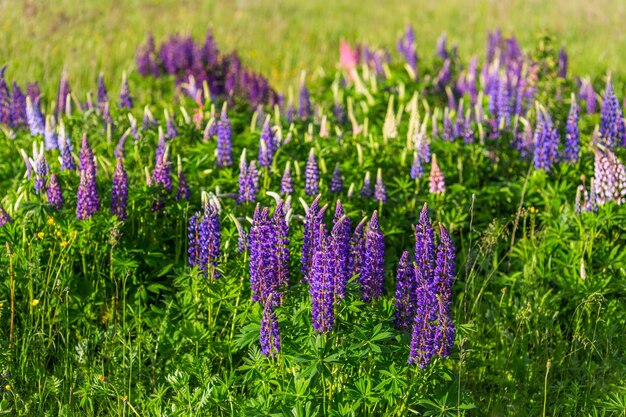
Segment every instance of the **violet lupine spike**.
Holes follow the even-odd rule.
[[[465,145],[471,144],[475,142],[475,134],[473,128],[472,129],[471,119],[468,112],[466,116],[463,128],[462,134],[464,141]]]
[[[10,125],[14,127],[25,125],[27,123],[26,102],[26,97],[16,82],[13,83],[11,102],[11,110]]]
[[[58,141],[57,134],[55,128],[56,126],[54,118],[52,115],[47,115],[44,132],[44,138],[46,150],[56,149],[58,146]]]
[[[371,182],[371,177],[369,172],[367,172],[364,178],[362,187],[360,191],[360,194],[362,198],[368,199],[372,197],[373,195],[372,187]]]
[[[288,162],[285,168],[284,173],[281,180],[281,193],[284,195],[288,195],[294,192],[293,184],[293,180],[291,175],[290,166],[289,162]]]
[[[315,157],[314,149],[311,148],[306,165],[305,172],[305,192],[307,196],[316,196],[319,192],[319,171],[317,161]]]
[[[586,199],[585,206],[582,208],[586,211],[591,212],[598,212],[598,195],[596,191],[595,178],[592,177],[590,181],[590,187],[588,199],[585,192],[585,201]]]
[[[320,228],[318,223],[320,210],[319,203],[321,196],[317,196],[309,207],[306,213],[304,223],[304,228],[303,243],[301,255],[301,272],[304,276],[303,281],[306,282],[311,269],[311,265],[314,245],[316,234]]]
[[[568,65],[568,56],[565,47],[562,47],[559,52],[558,57],[558,67],[557,76],[561,78],[565,78],[567,77]]]
[[[280,302],[278,294],[280,288],[278,277],[276,250],[278,242],[276,235],[276,229],[273,225],[269,217],[269,212],[268,208],[261,209],[259,205],[256,206],[252,226],[250,230],[249,239],[250,261],[249,265],[250,277],[250,283],[253,301],[266,305],[270,302],[278,304]]]
[[[535,168],[544,170],[549,172],[556,159],[559,140],[557,131],[552,122],[548,113],[538,109],[537,122],[534,137],[534,162]]]
[[[394,323],[396,328],[402,330],[411,328],[415,314],[416,303],[415,300],[415,270],[411,261],[409,251],[404,251],[400,259],[396,274],[397,280],[395,296],[395,318]]]
[[[455,334],[455,329],[450,309],[452,301],[452,286],[454,281],[455,257],[455,249],[451,239],[445,227],[441,224],[440,231],[440,243],[438,250],[433,282],[436,292],[437,315],[437,321],[433,338],[433,346],[438,356],[443,358],[449,356],[451,349],[454,344]]]
[[[128,186],[128,177],[126,172],[124,169],[122,158],[118,157],[113,179],[111,202],[111,206],[110,210],[111,214],[116,216],[121,220],[125,220],[127,216]]]
[[[0,124],[9,125],[11,121],[11,97],[9,89],[7,84],[5,78],[4,74],[6,69],[6,65],[3,65],[0,69]]]
[[[303,79],[300,86],[299,97],[299,101],[298,116],[302,119],[308,119],[311,115],[311,106],[309,92]]]
[[[60,118],[66,111],[67,97],[71,92],[67,75],[67,73],[64,69],[59,84],[57,99],[57,111]]]
[[[416,48],[415,34],[411,26],[407,26],[404,34],[398,41],[397,45],[397,49],[403,56],[409,66],[417,77],[417,62],[418,58]]]
[[[276,149],[275,140],[272,133],[270,125],[270,120],[269,115],[265,121],[261,132],[260,139],[260,144],[258,158],[259,162],[259,166],[266,167],[271,167],[274,157],[274,153]]]
[[[580,139],[579,126],[578,128],[579,119],[578,106],[575,99],[575,97],[572,93],[572,100],[566,126],[565,150],[562,157],[565,162],[574,163],[578,160],[579,155]]]
[[[443,173],[440,168],[437,160],[436,155],[432,154],[432,159],[430,175],[429,180],[429,193],[445,193],[445,178]]]
[[[219,121],[216,128],[217,132],[217,163],[218,167],[232,166],[232,129],[230,120],[228,119],[226,102],[224,104],[221,113]]]
[[[100,109],[104,104],[109,102],[108,92],[104,81],[104,77],[101,73],[98,77],[97,82],[97,102]]]
[[[79,169],[82,171],[89,171],[87,172],[95,176],[95,161],[93,152],[89,144],[86,134],[82,138],[80,156],[80,160]]]
[[[333,193],[341,193],[343,190],[344,186],[344,182],[341,173],[339,164],[337,162],[334,169],[331,177],[330,186],[330,191]]]
[[[443,124],[442,139],[447,142],[453,142],[455,138],[454,127],[452,120],[448,111],[446,111],[444,115]]]
[[[591,82],[590,78],[584,78],[581,83],[579,94],[580,99],[585,102],[585,109],[588,114],[592,114],[596,113],[597,109],[597,103],[595,91]]]
[[[502,126],[505,128],[509,128],[511,123],[511,103],[510,96],[508,88],[506,76],[504,75],[500,75],[499,87],[498,91],[497,102],[498,112],[497,110],[498,122],[498,126]]]
[[[178,136],[178,132],[173,117],[170,117],[167,111],[165,111],[166,127],[166,138],[168,139],[172,139]]]
[[[421,160],[417,151],[414,154],[413,161],[411,166],[410,177],[413,179],[418,179],[422,177],[424,171],[423,166]]]
[[[27,97],[26,103],[27,120],[31,135],[35,136],[40,135],[44,135],[45,131],[45,122],[42,114],[39,108],[39,101],[38,99],[33,102],[30,97]]]
[[[188,265],[192,268],[198,265],[200,260],[200,244],[199,227],[201,220],[201,213],[198,211],[190,218],[188,226]]]
[[[435,82],[437,86],[441,91],[445,91],[446,86],[451,82],[451,76],[450,59],[446,59],[436,78]]]
[[[238,199],[238,203],[240,204],[248,202],[255,201],[258,191],[258,172],[255,160],[246,165],[245,154],[244,150],[240,164],[239,188]]]
[[[124,72],[122,82],[119,99],[120,101],[120,108],[132,109],[133,105],[133,100],[130,93],[130,90],[126,74]]]
[[[312,325],[315,331],[321,333],[328,333],[334,328],[334,287],[333,276],[334,270],[328,235],[322,223],[318,231],[320,244],[314,250],[312,258],[312,267],[308,281],[310,285],[309,290],[312,306]]]
[[[600,140],[601,144],[611,149],[618,145],[622,145],[624,130],[624,124],[623,115],[620,103],[615,94],[611,79],[609,78],[607,81],[604,97],[601,110],[600,131]]]
[[[46,189],[48,179],[49,169],[47,161],[45,157],[44,153],[41,153],[37,159],[35,168],[36,178],[35,176],[34,186],[36,194],[39,194]]]
[[[387,200],[387,193],[386,188],[383,181],[382,172],[380,168],[379,168],[377,172],[377,176],[374,191],[374,197],[375,201],[380,202],[386,202]]]
[[[218,212],[212,205],[208,204],[205,207],[203,216],[199,228],[199,240],[200,250],[199,269],[205,278],[210,277],[211,281],[220,276],[216,268],[221,252],[220,248],[221,244],[221,232]]]
[[[447,38],[445,33],[443,33],[438,39],[436,45],[436,47],[437,53],[442,60],[446,60],[449,56],[449,53],[447,49]]]
[[[81,174],[77,197],[77,206],[76,217],[80,220],[85,220],[91,218],[95,212],[99,209],[100,203],[95,178],[91,171],[87,170],[81,170],[80,174]]]
[[[338,199],[335,212],[334,225],[329,240],[330,250],[332,255],[333,269],[333,286],[334,298],[336,302],[345,297],[347,283],[350,277],[349,263],[350,253],[350,241],[351,235],[350,219],[346,217],[340,201]]]
[[[280,353],[281,345],[281,340],[279,328],[274,305],[271,301],[264,304],[261,322],[260,337],[261,353],[267,357],[274,357]]]
[[[72,171],[76,170],[76,163],[74,157],[72,153],[71,144],[69,136],[68,136],[64,145],[60,146],[61,150],[61,169],[64,170],[72,170]]]
[[[181,166],[179,165],[177,173],[178,179],[178,185],[177,189],[176,200],[180,201],[181,200],[189,200],[190,196],[190,190],[189,185],[187,181]]]
[[[171,192],[173,188],[169,162],[166,153],[162,153],[164,154],[157,155],[157,158],[152,177],[155,185],[160,185],[162,189],[166,191],[167,193]]]
[[[377,211],[374,211],[372,215],[365,234],[365,247],[363,269],[359,278],[360,287],[363,294],[363,301],[370,302],[378,298],[382,295],[384,284],[384,241],[382,232],[380,230]]]
[[[274,230],[276,247],[275,248],[277,282],[278,290],[286,289],[289,285],[289,266],[290,262],[289,239],[289,227],[286,216],[287,216],[288,206],[283,202],[279,202],[276,207],[273,214],[272,223]]]
[[[356,227],[353,234],[350,239],[349,273],[351,277],[358,275],[362,272],[365,256],[365,238],[364,231],[366,219],[365,217]]]
[[[51,173],[50,180],[47,189],[48,204],[55,210],[58,210],[62,209],[64,205],[64,201],[61,188],[56,173]]]
[[[13,219],[11,217],[6,211],[1,203],[0,204],[0,227],[2,227],[6,225],[7,224],[13,223]]]

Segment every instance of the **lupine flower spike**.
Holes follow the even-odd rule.
[[[190,196],[190,190],[189,185],[184,175],[182,167],[182,162],[179,154],[177,157],[177,167],[178,185],[176,197],[176,200],[189,200]]]
[[[315,157],[314,149],[312,148],[310,151],[305,170],[305,192],[307,196],[316,196],[319,192],[319,173],[317,161]]]
[[[13,223],[13,220],[3,207],[1,203],[0,204],[0,227],[2,227],[6,225],[6,224]]]
[[[285,168],[284,173],[281,180],[281,193],[284,195],[288,195],[292,193],[293,193],[294,189],[293,188],[293,180],[291,175],[290,166],[290,162],[288,161]]]
[[[64,201],[61,188],[56,173],[51,173],[50,180],[48,185],[47,192],[48,202],[54,210],[60,210],[62,207],[63,209]]]
[[[127,78],[126,74],[124,71],[120,93],[120,108],[124,108],[131,109],[133,106],[133,100],[131,96]]]
[[[360,193],[361,197],[366,199],[371,198],[373,194],[371,182],[371,177],[369,172],[367,172],[364,178],[362,187]]]
[[[430,174],[429,185],[429,189],[430,193],[445,193],[445,179],[443,173],[440,168],[435,154],[433,154]]]
[[[337,163],[333,171],[330,184],[330,191],[333,193],[341,193],[343,190],[344,186],[344,182],[340,171],[340,167],[338,163]]]
[[[384,184],[382,176],[382,172],[380,168],[378,168],[377,173],[376,184],[375,182],[374,199],[378,202],[386,202],[387,200],[387,193],[386,188]]]
[[[217,163],[218,167],[223,167],[232,165],[232,129],[230,121],[227,114],[227,103],[224,102],[221,112],[220,119],[217,125]]]
[[[126,171],[124,170],[122,158],[118,156],[116,168],[113,179],[111,202],[111,214],[116,216],[121,220],[125,220],[127,215],[128,185],[128,177]]]
[[[384,244],[383,235],[380,230],[377,211],[373,211],[365,236],[365,247],[363,267],[359,280],[364,301],[370,302],[378,298],[382,295],[384,282]]]

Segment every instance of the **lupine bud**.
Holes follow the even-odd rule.
[[[49,172],[49,168],[44,153],[41,153],[37,159],[36,164],[35,170],[36,176],[34,183],[35,192],[38,194],[42,191],[46,189],[47,183],[47,177]]]
[[[437,161],[436,155],[433,154],[429,181],[429,193],[445,193],[445,180],[443,172],[441,170]]]
[[[303,79],[300,86],[299,99],[299,105],[298,114],[301,119],[306,119],[310,117],[311,113],[311,105],[310,101],[309,92]]]
[[[176,200],[189,200],[190,196],[190,190],[189,185],[185,177],[182,169],[182,165],[181,160],[179,155],[178,157],[178,168],[177,172],[178,180],[178,185],[176,197]]]
[[[64,70],[60,79],[57,100],[57,109],[59,117],[66,111],[67,96],[71,94],[71,90],[69,84],[67,76],[67,72]]]
[[[167,139],[172,139],[178,136],[178,132],[174,121],[172,117],[171,119],[166,109],[165,111],[166,127],[166,135]]]
[[[567,74],[568,66],[568,56],[564,46],[562,47],[559,52],[558,59],[558,71],[557,73],[558,77],[562,78],[566,78]]]
[[[367,199],[372,197],[373,193],[372,189],[370,173],[368,172],[367,172],[364,178],[363,184],[360,193],[361,197]]]
[[[109,102],[108,92],[105,84],[103,75],[101,73],[98,77],[97,84],[97,102],[100,109],[105,103]]]
[[[128,176],[124,169],[122,158],[118,156],[117,160],[117,164],[113,179],[111,203],[111,214],[117,216],[121,220],[125,220],[127,215],[128,185]]]
[[[286,165],[281,181],[281,193],[285,195],[287,195],[293,193],[294,189],[293,188],[293,181],[290,170],[290,166],[289,161]]]
[[[260,137],[260,143],[258,159],[259,159],[259,165],[263,167],[270,167],[272,164],[276,148],[275,141],[270,125],[270,118],[268,115],[264,123]]]
[[[319,192],[319,172],[316,158],[315,157],[314,150],[313,147],[310,151],[305,170],[305,192],[307,196],[316,196]]]
[[[133,106],[133,102],[132,98],[130,94],[130,90],[125,71],[123,74],[122,84],[120,92],[120,108],[124,108],[131,109]]]
[[[223,104],[219,122],[217,124],[217,163],[218,167],[223,167],[232,165],[232,129],[230,121],[227,114],[227,108],[226,103]]]
[[[382,295],[384,282],[384,244],[383,235],[379,228],[378,215],[375,210],[370,220],[365,236],[365,249],[363,267],[359,280],[363,296],[364,301],[370,302],[378,298]]]
[[[387,193],[386,188],[384,184],[382,176],[382,172],[380,168],[378,168],[377,175],[376,183],[375,184],[374,197],[375,201],[380,202],[386,202],[387,200]]]

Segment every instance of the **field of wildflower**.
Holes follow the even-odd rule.
[[[625,79],[622,73],[571,74],[567,49],[548,35],[523,44],[511,32],[489,30],[481,50],[463,52],[444,34],[429,48],[419,43],[410,24],[392,46],[341,41],[336,47],[337,66],[299,73],[297,84],[283,90],[236,52],[225,50],[211,30],[202,37],[180,34],[158,37],[149,32],[133,49],[134,64],[113,80],[104,72],[87,88],[75,88],[71,69],[25,83],[9,77],[11,65],[0,68],[0,415],[65,416],[626,416],[626,176]]]

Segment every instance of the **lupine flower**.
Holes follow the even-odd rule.
[[[316,157],[315,159],[314,149],[312,148],[309,154],[305,170],[305,192],[307,196],[316,196],[319,192],[319,172]]]
[[[174,121],[172,117],[171,119],[166,109],[165,111],[166,127],[166,135],[167,139],[172,139],[178,136],[178,132]]]
[[[588,199],[585,190],[585,198],[586,202],[585,203],[584,210],[590,212],[598,212],[598,198],[595,183],[595,179],[592,177],[590,181],[590,190]]]
[[[511,116],[511,103],[509,91],[507,84],[506,76],[500,74],[500,80],[498,84],[498,95],[497,99],[498,103],[498,109],[497,113],[498,117],[498,124],[507,128],[510,126]]]
[[[301,257],[301,271],[304,277],[302,281],[306,282],[310,273],[313,254],[316,243],[319,237],[318,233],[320,224],[323,223],[323,218],[325,213],[326,207],[320,209],[319,204],[321,196],[317,196],[309,207],[306,213],[304,223],[304,230],[303,243]]]
[[[60,210],[64,205],[64,201],[61,188],[59,183],[57,177],[56,173],[51,173],[50,180],[47,189],[48,204],[55,210]]]
[[[95,176],[95,161],[93,152],[89,144],[87,136],[83,135],[81,146],[80,159],[79,169],[82,171],[87,171],[91,174]]]
[[[582,211],[582,199],[583,187],[584,186],[580,185],[577,188],[577,190],[575,198],[575,214],[580,215]]]
[[[281,346],[281,341],[278,323],[274,309],[274,303],[270,302],[265,303],[261,320],[260,340],[261,348],[261,353],[267,357],[275,357],[280,352]]]
[[[109,102],[108,92],[105,84],[103,75],[101,73],[98,77],[97,84],[97,102],[99,106],[101,109],[104,104]]]
[[[322,223],[317,233],[319,233],[319,244],[314,250],[312,261],[312,268],[308,280],[310,285],[309,290],[311,296],[312,310],[312,325],[315,330],[320,333],[328,333],[334,328],[334,288],[333,275],[334,271],[332,259],[331,246],[328,241],[329,239],[325,227]]]
[[[10,122],[11,126],[16,127],[26,124],[27,120],[26,105],[26,97],[16,82],[14,82],[12,92],[11,103]]]
[[[445,193],[445,180],[443,172],[441,170],[437,161],[436,155],[433,154],[429,181],[429,193]]]
[[[557,157],[557,151],[559,140],[558,133],[556,129],[553,125],[549,115],[546,111],[539,110],[537,116],[537,123],[534,138],[534,162],[535,168],[549,171]]]
[[[204,214],[199,227],[200,247],[199,269],[205,278],[210,276],[211,281],[219,276],[219,273],[216,269],[220,255],[221,235],[218,211],[211,205],[205,205]]]
[[[371,182],[371,177],[369,172],[367,172],[364,178],[363,184],[361,189],[360,192],[361,197],[367,199],[372,197],[373,195],[372,187]]]
[[[286,165],[281,181],[281,193],[285,195],[291,194],[294,190],[293,185],[293,181],[290,170],[290,164],[289,161]]]
[[[453,142],[455,138],[454,130],[454,126],[448,110],[448,108],[446,108],[443,121],[443,125],[442,138],[445,141],[449,142]]]
[[[3,207],[1,203],[0,204],[0,227],[2,227],[6,225],[6,224],[13,223],[13,220]]]
[[[6,82],[4,74],[6,69],[6,65],[3,65],[0,69],[0,124],[10,125],[11,119],[11,98],[8,86]]]
[[[332,259],[333,269],[333,289],[335,302],[345,297],[346,287],[350,274],[349,266],[351,229],[350,224],[350,219],[346,217],[341,202],[337,200],[335,212],[334,225],[329,238],[329,242]]]
[[[259,161],[259,165],[263,167],[270,167],[272,164],[276,148],[275,141],[270,125],[270,120],[269,115],[265,121],[261,132],[260,139],[260,144],[258,157]]]
[[[576,162],[578,160],[579,148],[579,130],[578,126],[579,120],[578,107],[574,96],[572,93],[572,100],[566,127],[565,150],[562,156],[564,161],[572,163]]]
[[[409,66],[413,71],[416,77],[417,75],[417,62],[418,58],[416,48],[415,35],[413,29],[409,26],[407,26],[404,36],[398,40],[397,49],[403,56]]]
[[[190,218],[188,228],[188,262],[190,267],[192,268],[198,265],[201,257],[200,252],[200,244],[199,227],[201,220],[201,213],[198,211]]]
[[[142,119],[142,130],[144,131],[148,130],[151,126],[156,126],[157,122],[153,115],[150,111],[147,105],[144,109],[144,111]]]
[[[36,164],[35,170],[36,176],[34,183],[35,192],[38,194],[42,191],[46,189],[47,183],[47,178],[49,171],[48,164],[44,154],[45,153],[41,153],[37,159]]]
[[[238,200],[239,204],[256,200],[256,196],[258,191],[258,172],[255,161],[251,161],[248,165],[245,156],[245,148],[240,159],[239,189]]]
[[[248,233],[242,225],[237,221],[236,220],[236,225],[238,232],[238,252],[241,253],[247,250],[248,248]]]
[[[383,126],[383,137],[386,139],[392,138],[396,138],[398,134],[395,115],[393,108],[393,94],[389,100],[387,111]]]
[[[61,152],[61,170],[76,170],[76,163],[72,154],[72,149],[71,142],[69,136],[65,133],[65,129],[63,124],[60,125],[59,141],[59,145]]]
[[[559,52],[558,59],[558,74],[557,72],[558,77],[562,78],[566,78],[567,74],[568,66],[568,56],[564,46],[562,47]]]
[[[133,101],[131,96],[127,78],[124,71],[120,93],[120,108],[124,108],[131,109],[133,106]]]
[[[344,182],[340,171],[340,167],[338,163],[337,163],[333,171],[330,184],[330,191],[333,193],[341,193],[343,190],[344,186]]]
[[[422,177],[423,173],[423,166],[421,160],[417,151],[415,151],[414,154],[413,162],[411,166],[410,177],[413,179],[417,179]]]
[[[375,201],[380,202],[386,202],[387,200],[387,193],[386,188],[384,184],[382,176],[382,172],[380,168],[378,168],[377,175],[374,192],[374,197]]]
[[[190,190],[189,185],[185,177],[182,169],[182,165],[181,160],[179,155],[178,157],[178,168],[177,172],[178,180],[178,185],[177,189],[176,200],[184,199],[185,200],[189,200],[190,196]]]
[[[127,213],[128,185],[128,176],[124,169],[122,158],[118,156],[117,160],[117,164],[113,179],[111,202],[111,214],[117,216],[121,220],[125,220]]]
[[[595,181],[595,191],[597,194],[597,201],[600,206],[614,200],[618,205],[626,202],[626,169],[614,153],[609,149],[594,149],[595,157],[594,171]]]
[[[27,97],[26,102],[27,121],[29,126],[30,131],[33,136],[39,135],[43,135],[45,131],[45,122],[42,114],[39,108],[39,99],[33,102],[30,97]]]
[[[438,38],[436,46],[437,53],[442,60],[448,59],[449,55],[447,48],[447,38],[445,33],[444,33]]]
[[[455,334],[455,327],[451,315],[450,307],[452,300],[452,287],[454,279],[455,260],[455,249],[451,239],[445,227],[441,224],[440,229],[440,244],[438,248],[437,258],[433,284],[436,290],[437,295],[436,299],[438,307],[437,316],[437,323],[434,334],[433,343],[435,351],[438,356],[443,358],[449,356],[451,348],[454,344]]]
[[[219,122],[217,124],[217,163],[218,167],[228,166],[232,165],[232,129],[230,121],[227,114],[227,108],[226,103],[223,104]]]
[[[365,236],[365,248],[363,266],[359,279],[364,301],[370,302],[378,298],[382,295],[384,282],[384,244],[383,235],[379,227],[378,216],[377,211],[374,211],[370,220]]]
[[[612,150],[614,146],[622,144],[624,132],[624,121],[621,106],[615,94],[611,79],[609,78],[607,81],[604,97],[602,104],[600,126],[600,142]]]
[[[356,276],[362,272],[365,258],[365,241],[364,228],[366,219],[364,218],[356,227],[352,236],[350,239],[350,249],[349,266],[350,276]]]
[[[58,146],[58,142],[57,135],[55,129],[55,121],[53,115],[47,115],[44,132],[44,137],[46,148],[46,150],[56,149]]]
[[[306,119],[310,117],[311,113],[311,105],[310,101],[309,92],[303,79],[300,86],[299,97],[299,105],[298,114],[301,119]]]
[[[440,90],[444,91],[446,87],[451,81],[451,70],[450,66],[451,64],[449,59],[446,59],[444,62],[442,67],[438,73],[435,82],[437,86]]]
[[[257,204],[254,215],[249,237],[250,261],[249,265],[250,275],[250,283],[253,301],[259,302],[263,305],[270,303],[279,303],[279,289],[281,284],[278,279],[277,258],[277,254],[276,250],[278,243],[276,234],[277,230],[274,226],[269,218],[269,212],[268,208],[261,209]]]
[[[60,79],[57,100],[57,109],[59,117],[65,112],[66,112],[67,96],[71,94],[71,91],[66,71],[64,70]]]
[[[76,217],[80,220],[85,220],[90,218],[99,208],[100,203],[96,185],[95,176],[93,175],[93,171],[82,169],[80,172],[80,181],[77,196],[77,208]]]
[[[336,124],[341,125],[343,125],[346,121],[346,116],[344,108],[342,104],[339,100],[335,100],[333,108],[333,116]]]
[[[409,251],[404,251],[400,259],[397,271],[397,280],[395,296],[395,319],[394,323],[397,329],[407,329],[411,327],[415,316],[415,310],[416,306],[415,297],[415,271],[412,264]]]
[[[471,120],[468,111],[465,121],[462,133],[463,138],[466,145],[474,143],[475,139],[475,135],[474,131],[472,127]]]
[[[579,94],[580,99],[585,102],[586,108],[586,113],[591,114],[596,113],[597,109],[597,102],[595,92],[592,84],[590,78],[583,78],[581,84]]]
[[[272,225],[274,229],[276,247],[275,248],[277,279],[278,290],[288,287],[289,283],[289,265],[290,261],[289,240],[289,226],[287,222],[287,213],[289,209],[288,205],[283,202],[279,202],[275,208],[272,220]]]

